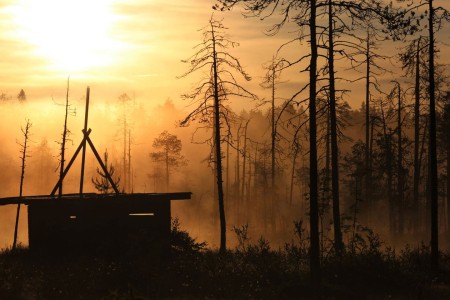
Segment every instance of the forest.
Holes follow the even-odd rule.
[[[159,297],[216,298],[295,298],[302,290],[304,298],[329,297],[363,298],[370,297],[444,299],[450,295],[450,85],[446,56],[450,13],[436,1],[328,0],[218,0],[213,3],[211,17],[192,42],[193,52],[179,56],[186,70],[175,81],[189,81],[193,86],[177,99],[168,99],[161,105],[151,106],[133,95],[124,93],[111,100],[91,103],[92,137],[117,187],[124,193],[189,191],[193,193],[190,201],[173,204],[172,225],[174,259],[167,269],[158,265],[140,271],[146,277],[129,279],[144,297],[132,296],[126,286],[116,292],[125,299],[148,299],[157,289]],[[0,92],[2,124],[17,124],[18,116],[27,118],[15,135],[20,150],[3,149],[1,163],[3,187],[2,196],[17,195],[20,178],[20,195],[49,194],[81,138],[85,94],[78,101],[70,98],[70,77],[67,81],[65,100],[45,104],[46,113],[59,116],[34,123],[33,118],[42,114],[42,101],[33,101],[22,88],[16,96]],[[253,78],[235,52],[244,41],[235,40],[221,16],[236,10],[242,14],[241,27],[255,17],[265,24],[267,38],[288,37],[278,48],[271,61],[262,63],[262,78]],[[14,272],[31,269],[26,266],[26,212],[14,209],[1,207],[1,245],[4,249],[0,262],[5,276],[14,277]],[[127,262],[121,261],[114,266],[101,257],[89,274],[100,286],[88,286],[86,297],[99,297],[97,289],[107,288],[133,272]],[[86,192],[113,193],[112,188],[90,154],[86,161],[93,164],[85,170]],[[29,277],[40,281],[54,280],[68,300],[74,290],[45,270]],[[73,262],[60,261],[59,269],[65,267],[81,278],[82,270]],[[78,176],[65,178],[64,193],[76,187]],[[0,286],[0,291],[15,293],[23,286],[13,278],[14,287]],[[42,288],[37,294],[46,299],[56,298],[56,292]],[[173,278],[173,287],[163,279]],[[147,288],[146,279],[155,281]],[[113,274],[105,280],[103,273]],[[160,271],[163,277],[153,278]]]

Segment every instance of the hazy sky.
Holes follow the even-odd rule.
[[[98,88],[105,92],[106,97],[115,97],[124,92],[134,92],[139,96],[145,95],[164,100],[168,97],[177,97],[190,88],[188,83],[196,80],[177,80],[176,77],[186,71],[186,66],[180,61],[194,53],[192,49],[200,40],[201,36],[198,30],[206,25],[212,13],[213,1],[205,0],[170,1],[164,0],[143,1],[85,0],[72,1],[50,0],[36,1],[24,0],[14,1],[0,0],[0,91],[16,96],[19,90],[24,87],[29,97],[49,97],[64,90],[66,78],[69,74],[74,88],[73,93],[77,93],[76,88],[89,85],[94,89]],[[254,58],[251,62],[242,61],[244,65],[256,63],[255,69],[260,68],[261,64],[270,58],[277,45],[273,38],[266,37],[263,33],[264,25],[256,20],[249,22],[243,22],[233,30],[233,38],[242,43],[241,52],[250,51],[251,47],[262,45],[258,51],[244,56]],[[220,17],[226,17],[225,25],[238,24],[227,20],[241,16],[237,13],[231,14],[215,13]],[[78,93],[83,94],[84,87]]]
[[[22,87],[26,91],[28,98],[49,98],[64,95],[66,78],[70,75],[72,86],[72,96],[77,98],[82,96],[87,85],[103,97],[114,100],[122,93],[135,93],[136,97],[150,101],[162,101],[169,97],[176,100],[197,80],[193,77],[180,80],[175,79],[187,69],[180,61],[193,53],[193,47],[199,42],[201,37],[198,30],[206,25],[212,13],[213,0],[186,0],[182,1],[166,0],[131,0],[127,1],[107,0],[79,0],[75,1],[57,0],[0,0],[0,91],[15,97]],[[263,23],[256,19],[244,19],[239,12],[243,11],[239,7],[230,13],[215,12],[216,18],[224,18],[224,24],[230,28],[229,32],[234,40],[240,42],[240,47],[233,50],[254,80],[251,86],[257,90],[262,74],[261,65],[269,60],[279,45],[286,40],[283,36],[269,37],[263,33],[270,26],[269,22]],[[450,6],[449,0],[435,0],[436,5]],[[444,34],[444,43],[450,43],[448,34]],[[258,90],[257,94],[265,93]]]

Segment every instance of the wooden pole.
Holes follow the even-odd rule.
[[[116,185],[112,179],[111,176],[101,158],[96,149],[89,136],[87,134],[86,137],[84,141],[84,143],[87,141],[93,152],[105,175],[109,181],[116,194],[118,194],[120,193]]]
[[[88,130],[88,131],[84,133],[84,137],[83,140],[78,147],[75,152],[70,161],[66,167],[62,175],[55,186],[50,195],[53,196],[54,196],[59,187],[61,186],[64,179],[70,168],[74,162],[77,156],[81,150],[83,146],[83,143],[85,143],[86,139],[89,135],[91,133],[91,129]]]
[[[86,149],[86,138],[84,138],[82,142],[82,158],[81,167],[80,186],[80,195],[81,197],[83,192],[84,176],[85,161]],[[87,87],[86,97],[86,101],[85,118],[83,134],[85,135],[87,132],[88,119],[89,107],[89,103],[90,89],[91,88]]]

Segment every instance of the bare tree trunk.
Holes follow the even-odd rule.
[[[276,194],[275,177],[276,169],[275,162],[276,135],[275,112],[275,66],[271,66],[273,67],[272,72],[273,72],[272,77],[272,101],[271,106],[272,104],[271,115],[272,122],[271,143],[271,180],[270,203],[270,219],[272,231],[275,232],[276,228],[276,223],[274,219],[275,199]]]
[[[252,211],[250,205],[251,207],[251,188],[252,172],[252,168],[251,151],[247,151],[249,152],[248,157],[248,175],[249,173],[248,177],[246,191],[247,191],[246,195],[245,204],[245,213],[246,211],[245,218],[245,223],[248,224],[251,217],[251,213],[250,212]]]
[[[248,124],[250,120],[247,120],[246,124],[244,128],[244,136],[243,155],[243,165],[241,185],[241,189],[242,201],[245,199],[246,193],[245,189],[246,175],[246,165],[247,159],[246,161],[247,153],[247,132]]]
[[[369,145],[370,139],[370,82],[370,65],[371,61],[370,48],[370,34],[367,30],[366,51],[366,80],[365,103],[365,136],[365,166],[366,170],[364,186],[365,190],[365,201],[369,203],[369,210],[370,212],[371,200],[370,202],[371,190],[370,186],[371,184],[371,170],[369,169],[370,163],[371,158],[370,157]]]
[[[427,163],[425,163],[421,172],[422,173],[426,174],[425,184],[423,193],[426,195],[425,216],[423,219],[423,214],[419,214],[421,211],[420,206],[418,213],[419,219],[423,222],[419,224],[421,232],[428,232],[430,220],[429,199],[429,159],[427,159]],[[429,118],[427,116],[423,131],[423,136],[421,144],[421,149],[419,153],[419,165],[422,169],[422,162],[426,152],[425,147],[427,143],[427,137],[426,135],[428,131],[429,122]]]
[[[296,162],[298,154],[298,146],[296,140],[294,146],[295,147],[293,160],[292,163],[291,175],[290,184],[290,193],[289,200],[290,205],[292,205],[293,201],[293,194],[294,184],[295,172]]]
[[[446,181],[447,189],[446,193],[447,199],[446,198],[447,205],[447,230],[450,231],[450,130],[447,130],[447,145],[446,149],[447,155],[446,160],[447,182]]]
[[[271,133],[271,182],[272,192],[274,192],[275,184],[276,163],[275,159],[276,143],[276,137],[277,131],[276,133],[275,114],[275,65],[272,65],[272,86],[271,117],[272,130]]]
[[[335,250],[337,255],[341,257],[344,248],[342,240],[342,235],[340,221],[340,214],[339,183],[339,165],[338,156],[339,154],[337,136],[337,123],[336,106],[335,89],[334,66],[334,55],[333,32],[332,7],[332,0],[329,0],[329,66],[330,70],[329,74],[330,86],[330,107],[329,111],[330,115],[331,152],[332,174],[332,187],[333,209],[333,222],[334,228]]]
[[[370,130],[370,134],[369,151],[369,157],[372,158],[373,156],[373,146],[375,138],[374,137],[374,131],[375,127],[374,116],[371,116]],[[369,161],[369,170],[373,170],[372,169],[373,160],[371,158]],[[372,174],[371,172],[370,174]]]
[[[227,135],[227,139],[226,158],[226,186],[225,193],[226,207],[226,211],[229,212],[231,211],[230,202],[229,184],[230,182],[230,167],[229,169],[230,163],[230,158],[229,160],[230,152],[230,138],[229,140],[230,135]]]
[[[330,114],[331,116],[330,110],[331,100],[329,100],[327,112],[327,116],[325,142],[325,169],[323,183],[323,188],[322,197],[323,201],[326,206],[329,204],[329,199],[331,188],[330,190],[331,168],[331,136],[330,129],[331,125]],[[325,210],[323,213],[325,214]],[[330,97],[331,99],[331,94]]]
[[[385,148],[387,180],[386,184],[387,184],[388,199],[389,207],[389,226],[391,237],[395,236],[395,223],[396,225],[394,204],[392,196],[392,179],[393,175],[392,168],[392,164],[391,141],[391,135],[388,131],[387,124],[384,112],[383,104],[380,100],[380,107],[382,119],[383,127],[383,133],[385,141]]]
[[[311,8],[309,24],[310,30],[310,43],[311,59],[309,69],[310,84],[309,89],[309,102],[310,152],[310,270],[313,283],[318,293],[320,285],[320,257],[319,224],[318,199],[318,187],[317,152],[316,104],[317,66],[318,53],[316,35],[316,0],[311,0],[310,4]]]
[[[25,171],[26,163],[25,165],[27,155],[26,152],[28,145],[27,145],[29,138],[29,131],[32,125],[28,119],[27,121],[25,129],[25,131],[22,127],[22,131],[24,135],[24,144],[20,146],[22,146],[21,169],[21,177],[20,182],[19,199],[23,198],[22,197],[23,191],[23,186]],[[13,250],[16,249],[17,239],[20,210],[21,204],[20,206],[20,202],[17,207],[16,217],[15,222],[15,226],[13,243],[12,248]]]
[[[417,46],[416,58],[415,79],[415,92],[414,115],[414,172],[413,195],[413,223],[415,227],[414,230],[417,231],[419,218],[419,195],[420,173],[419,149],[420,139],[420,44],[421,38],[418,39]]]
[[[403,161],[402,138],[402,124],[401,113],[402,109],[401,102],[401,88],[399,83],[397,83],[398,87],[398,105],[397,118],[398,144],[397,148],[398,152],[397,173],[398,171],[397,186],[398,201],[397,205],[398,223],[398,232],[402,235],[404,232],[404,222],[403,217],[404,213],[403,211],[404,207],[403,202]]]
[[[215,120],[216,116],[214,111],[213,116],[213,120],[212,147],[212,159],[213,163],[212,168],[212,173],[213,195],[213,206],[219,201],[218,198],[218,192],[217,175],[216,177],[217,171],[217,167],[216,160],[217,162],[216,141],[216,133]],[[219,214],[219,210],[213,209],[213,222],[215,228],[217,224]]]
[[[128,166],[127,166],[129,182],[129,190],[132,194],[133,192],[133,179],[131,169],[131,131],[129,128],[128,133]],[[167,181],[167,187],[169,187],[169,178]]]
[[[127,155],[126,157],[127,149],[127,123],[125,109],[124,110],[124,119],[123,123],[124,127],[123,144],[123,171],[124,177],[123,186],[123,190],[125,193],[128,187],[127,164]],[[125,101],[124,104],[125,106]]]
[[[239,213],[239,209],[240,189],[240,140],[240,132],[242,123],[240,123],[237,132],[237,136],[236,145],[237,143],[236,150],[236,172],[235,185],[235,189],[236,215],[240,214]]]
[[[224,205],[223,183],[222,174],[221,142],[220,123],[220,116],[219,89],[217,67],[217,59],[216,44],[214,28],[211,23],[212,35],[213,55],[214,97],[214,111],[215,119],[214,117],[215,125],[214,123],[215,131],[215,139],[216,161],[216,170],[218,194],[218,200],[220,223],[220,253],[225,253],[226,249],[226,223]]]
[[[63,181],[62,181],[64,169],[65,157],[65,152],[67,133],[68,131],[67,127],[67,123],[69,108],[68,95],[69,97],[69,79],[68,77],[67,84],[66,96],[65,111],[65,115],[63,133],[62,141],[61,146],[60,177],[60,184],[58,192],[58,197],[60,198],[62,197],[63,189]]]
[[[355,200],[354,204],[353,211],[352,238],[351,248],[352,250],[352,254],[355,254],[355,245],[356,229],[356,225],[358,209],[358,176],[359,175],[355,174]]]
[[[430,111],[429,146],[430,168],[430,184],[431,216],[431,266],[434,273],[438,272],[439,262],[438,235],[438,187],[437,164],[436,137],[436,118],[435,89],[434,66],[434,13],[433,0],[429,0],[429,77]]]
[[[169,151],[166,147],[165,152],[165,166],[166,188],[166,193],[169,189]]]

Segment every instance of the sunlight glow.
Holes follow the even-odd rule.
[[[19,29],[17,32],[18,38],[28,42],[35,48],[36,56],[45,60],[49,63],[49,68],[54,71],[71,73],[85,71],[91,68],[106,66],[113,63],[121,44],[113,39],[112,33],[113,25],[119,18],[112,13],[112,0],[79,0],[75,1],[61,0],[20,0],[13,9],[13,15]]]

